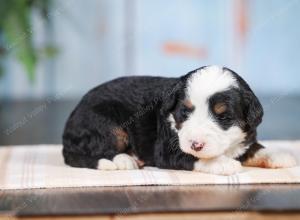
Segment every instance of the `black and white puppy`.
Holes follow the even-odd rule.
[[[297,162],[289,153],[277,152],[267,149],[257,142],[256,135],[256,128],[262,122],[263,110],[261,104],[248,85],[242,78],[230,69],[216,66],[206,66],[190,72],[179,78],[171,78],[140,76],[119,78],[101,85],[93,89],[85,95],[70,116],[66,124],[63,136],[63,153],[66,164],[76,167],[84,167],[105,170],[128,169],[136,169],[144,165],[170,169],[179,169],[200,171],[215,174],[228,175],[241,171],[242,165],[270,168],[281,168],[294,166]]]

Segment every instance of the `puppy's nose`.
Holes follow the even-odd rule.
[[[198,151],[202,150],[202,149],[205,145],[205,143],[201,142],[200,143],[196,141],[193,141],[192,144],[191,149],[198,152]]]

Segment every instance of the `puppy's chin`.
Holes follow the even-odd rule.
[[[205,160],[216,158],[224,154],[222,153],[218,153],[220,154],[200,154],[199,156],[199,153],[196,157],[200,159],[207,159]]]

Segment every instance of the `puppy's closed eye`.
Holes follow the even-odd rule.
[[[219,115],[226,112],[227,111],[227,107],[225,103],[216,103],[213,108],[213,111],[218,115]]]

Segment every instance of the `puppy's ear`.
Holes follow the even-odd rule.
[[[185,91],[188,79],[190,78],[190,76],[200,69],[206,67],[201,67],[201,68],[194,70],[190,72],[179,78],[179,80],[174,84],[168,88],[163,92],[162,103],[161,111],[162,115],[167,115],[174,110],[179,100],[183,100],[185,96]]]
[[[160,111],[162,115],[167,115],[174,110],[177,104],[178,96],[178,94],[177,93],[173,93],[172,92],[164,94],[163,98],[162,99],[161,109]]]
[[[261,123],[263,115],[263,108],[258,99],[250,89],[245,91],[243,96],[246,107],[245,110],[245,114],[246,124],[248,125],[250,129],[254,129]]]
[[[237,73],[225,67],[223,69],[232,73],[240,84],[241,91],[241,95],[243,99],[244,103],[244,117],[246,128],[249,130],[255,130],[256,127],[261,123],[263,115],[263,109],[258,99],[248,85]]]
[[[183,85],[182,81],[179,81],[179,82],[169,88],[165,91],[164,90],[163,95],[161,101],[161,108],[160,113],[165,116],[167,115],[174,110],[181,96],[181,94],[183,90]]]

